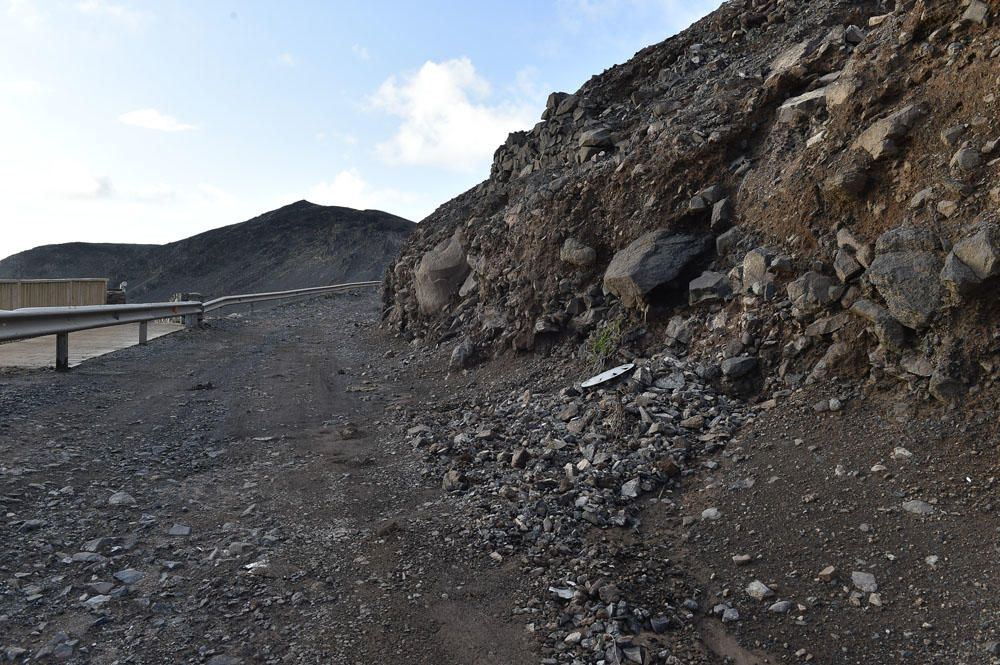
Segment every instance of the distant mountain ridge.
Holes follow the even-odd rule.
[[[127,280],[129,301],[158,301],[180,291],[199,292],[209,297],[252,291],[299,288],[331,283],[379,279],[415,226],[412,221],[381,211],[318,205],[302,200],[240,223],[215,229],[173,243],[157,245],[76,242],[38,247],[0,260],[0,279],[107,277],[111,288]]]

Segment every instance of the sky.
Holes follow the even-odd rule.
[[[493,152],[512,130],[529,129],[538,121],[549,91],[574,91],[592,75],[679,31],[720,4],[718,0],[435,0],[300,1],[194,0],[0,0],[0,257],[43,244],[74,241],[164,243],[246,219],[303,198],[318,204],[380,209],[419,221],[442,203],[488,177]]]

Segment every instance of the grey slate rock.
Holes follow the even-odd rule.
[[[878,585],[875,576],[871,573],[859,571],[854,571],[851,575],[851,579],[854,586],[859,590],[866,593],[873,593],[878,591]]]
[[[575,238],[569,237],[564,242],[560,250],[560,260],[566,263],[579,267],[587,267],[593,264],[596,259],[596,251],[591,247],[581,242]]]
[[[717,302],[728,298],[732,293],[728,278],[720,273],[707,271],[689,283],[689,304],[693,305],[708,302]]]
[[[614,256],[605,273],[603,282],[605,289],[618,297],[626,307],[640,308],[646,305],[646,295],[658,287],[671,285],[702,255],[709,249],[711,241],[708,237],[660,230],[642,236]]]
[[[943,305],[943,287],[940,280],[943,262],[937,255],[930,252],[893,252],[876,256],[866,275],[885,301],[891,315],[905,326],[917,330],[927,327]]]
[[[956,242],[953,248],[954,255],[974,273],[982,281],[1000,274],[1000,227],[992,223],[984,222],[979,224],[972,235]]]
[[[900,152],[899,144],[909,133],[916,124],[925,114],[922,108],[916,105],[909,105],[874,123],[855,140],[855,147],[867,151],[873,159],[878,160],[895,156]]]
[[[726,378],[735,379],[745,377],[757,369],[759,361],[756,357],[748,356],[741,356],[726,359],[722,361],[721,366],[722,373]]]

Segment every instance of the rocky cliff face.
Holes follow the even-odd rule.
[[[531,131],[515,133],[497,150],[489,180],[444,205],[419,227],[386,277],[386,322],[406,335],[437,343],[462,335],[462,360],[510,349],[532,349],[540,343],[592,341],[611,323],[625,327],[640,345],[676,344],[705,359],[708,374],[721,373],[722,359],[744,359],[739,375],[757,378],[755,386],[780,390],[845,369],[925,387],[941,400],[953,400],[993,373],[995,299],[989,297],[1000,269],[1000,233],[996,224],[1000,76],[1000,2],[868,2],[742,0],[728,3],[686,31],[593,78],[574,94],[551,94],[541,121]]]

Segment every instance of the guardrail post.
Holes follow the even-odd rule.
[[[189,328],[197,326],[198,322],[198,314],[184,314],[183,317],[183,324]]]
[[[67,371],[69,368],[69,337],[68,333],[58,333],[56,336],[56,363],[55,367],[57,371]]]
[[[148,344],[148,321],[143,321],[139,323],[139,345],[144,346]]]

